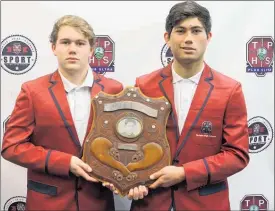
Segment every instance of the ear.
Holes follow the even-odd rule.
[[[56,50],[56,45],[54,44],[52,44],[51,47],[54,54],[56,57],[56,52],[55,54]]]
[[[212,38],[212,33],[210,31],[207,36],[208,44]]]
[[[164,39],[167,45],[170,47],[169,42],[170,38],[168,32],[165,32],[164,35]]]

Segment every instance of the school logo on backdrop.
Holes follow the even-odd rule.
[[[248,122],[249,142],[249,152],[252,153],[257,153],[262,151],[268,147],[271,143],[273,139],[273,129],[271,125],[265,118],[259,116],[251,118]]]
[[[240,210],[243,211],[267,211],[268,209],[268,201],[263,195],[257,194],[252,194],[250,195],[246,195],[241,201],[240,206]]]
[[[22,35],[11,35],[3,40],[1,43],[1,67],[6,71],[9,73],[17,75],[23,74],[27,72],[32,69],[36,62],[37,58],[37,51],[35,46],[32,41],[28,38]]]
[[[164,67],[168,65],[173,59],[173,55],[171,50],[170,47],[169,48],[167,44],[165,44],[162,49],[161,52],[161,62],[163,66]]]
[[[26,203],[26,197],[20,196],[16,196],[11,198],[4,204],[4,211],[25,211]]]
[[[114,72],[115,49],[115,44],[113,40],[107,35],[97,35],[96,38],[95,49],[94,54],[90,59],[90,66],[95,72],[103,74],[103,73],[110,72]]]
[[[272,37],[270,36],[254,36],[247,42],[246,47],[246,53],[247,63],[246,72],[249,73],[254,73],[259,77],[263,77],[268,73],[272,72],[273,70],[274,49],[274,42]]]

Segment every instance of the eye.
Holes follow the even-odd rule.
[[[197,29],[193,30],[193,34],[194,32],[196,34],[201,32],[201,30]]]
[[[69,44],[69,41],[62,41],[61,43],[66,45]]]
[[[179,33],[184,33],[184,30],[182,29],[177,29],[176,32]]]
[[[78,42],[77,45],[82,46],[86,44],[82,42]]]

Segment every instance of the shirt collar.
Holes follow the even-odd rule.
[[[189,78],[185,79],[181,77],[181,76],[177,74],[175,70],[173,64],[175,63],[172,63],[172,67],[170,68],[172,68],[173,84],[177,83],[183,80],[187,80],[191,81],[197,85],[198,85],[199,81],[205,66],[205,65],[203,62],[203,66],[201,70],[202,71],[200,71],[195,75]]]
[[[67,93],[71,91],[76,88],[87,87],[92,87],[93,85],[93,79],[94,81],[93,73],[91,69],[88,69],[88,71],[85,79],[82,84],[78,86],[79,85],[74,84],[64,77],[60,71],[58,71],[61,77],[62,83],[63,81],[64,88]]]

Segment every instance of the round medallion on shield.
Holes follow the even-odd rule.
[[[119,135],[120,135],[126,138],[134,138],[138,137],[141,133],[143,128],[141,121],[137,118],[133,117],[123,117],[117,122],[116,129]]]

